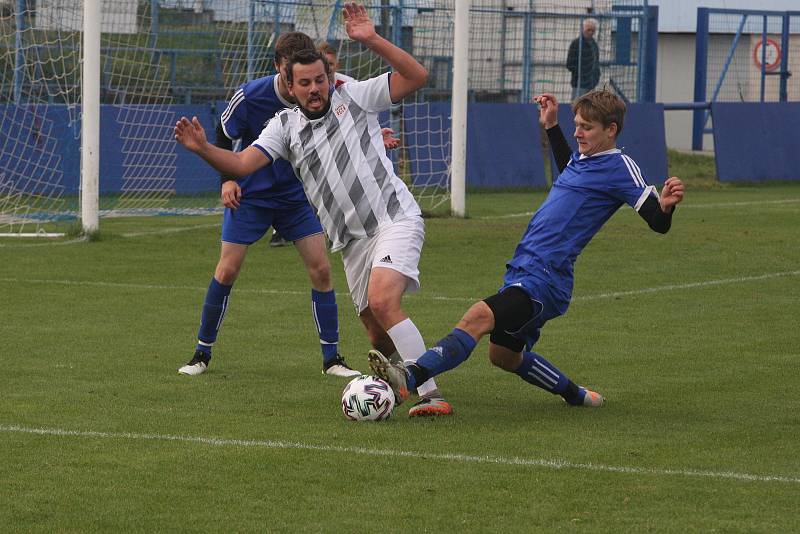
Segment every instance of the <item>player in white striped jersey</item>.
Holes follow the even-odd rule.
[[[338,71],[340,65],[337,52],[328,42],[324,42],[317,46],[317,50],[324,54],[328,61],[331,78],[334,80],[334,87],[338,87],[344,83],[356,81],[353,77],[349,76]],[[386,149],[393,149],[399,147],[400,143],[400,139],[393,137],[394,131],[390,128],[382,128],[383,144]],[[279,235],[277,231],[273,231],[273,235],[269,246],[282,246],[288,243]]]
[[[363,6],[350,3],[343,8],[347,35],[377,53],[392,67],[393,71],[363,82],[350,82],[333,89],[326,58],[316,50],[298,52],[290,60],[287,70],[288,86],[299,107],[277,113],[253,145],[237,153],[222,150],[208,143],[199,121],[182,117],[175,127],[175,137],[183,146],[199,155],[219,171],[234,176],[244,176],[280,158],[291,163],[332,244],[332,251],[341,251],[351,296],[373,346],[387,354],[397,353],[402,360],[412,362],[426,350],[418,329],[401,308],[403,293],[419,289],[418,264],[424,237],[424,225],[419,208],[407,187],[396,175],[384,149],[378,114],[424,85],[427,79],[427,70],[410,55],[378,35]],[[434,382],[429,381],[416,388],[421,398],[409,416],[451,414],[452,408],[441,396]]]

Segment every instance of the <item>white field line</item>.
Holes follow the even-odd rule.
[[[678,206],[680,210],[690,208],[692,209],[725,208],[758,205],[783,204],[800,203],[800,197],[793,199],[784,199],[764,201],[747,201],[723,203],[695,204],[682,204]],[[523,217],[531,217],[534,213],[533,211],[493,216],[483,216],[473,218],[479,220],[494,220]]]
[[[637,467],[573,462],[566,460],[492,456],[488,455],[480,456],[451,453],[446,454],[422,452],[306,444],[298,442],[275,440],[253,440],[225,439],[206,437],[120,432],[82,431],[51,428],[32,428],[15,425],[0,425],[0,431],[8,433],[39,435],[43,436],[142,441],[156,441],[186,443],[219,447],[248,447],[281,450],[294,450],[313,451],[327,453],[409,459],[422,459],[461,463],[508,465],[531,467],[540,467],[549,469],[615,473],[632,475],[688,477],[751,482],[774,482],[800,484],[800,478],[782,475],[764,475],[726,471]]]
[[[671,291],[759,281],[782,277],[800,276],[800,271],[785,271],[745,277],[710,280],[680,284],[675,284],[624,291],[593,294],[573,297],[573,301],[586,301],[606,299]],[[0,283],[17,284],[36,284],[99,287],[151,290],[175,290],[206,291],[208,287],[192,286],[160,285],[88,281],[38,279],[0,278]],[[237,288],[236,293],[280,295],[294,295],[307,296],[309,291],[301,291]],[[429,294],[425,295],[411,294],[410,298],[417,298],[425,300],[461,302],[475,302],[485,297],[453,297]],[[341,295],[350,295],[346,291],[336,292]]]
[[[80,236],[75,238],[61,241],[49,241],[34,243],[0,243],[0,248],[21,248],[44,247],[50,247],[64,245],[70,245],[87,241],[87,237],[83,236]]]
[[[215,223],[213,224],[198,225],[190,226],[172,227],[149,231],[121,233],[120,235],[127,238],[143,236],[178,233],[201,229],[205,229],[217,227],[221,227],[221,223]]]

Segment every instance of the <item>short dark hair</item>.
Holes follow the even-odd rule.
[[[300,32],[289,32],[281,35],[277,40],[275,47],[275,62],[279,65],[283,59],[289,59],[295,53],[301,50],[315,48],[314,41],[307,34]]]
[[[315,49],[304,49],[293,54],[289,59],[287,67],[287,83],[293,82],[293,68],[295,64],[309,65],[318,61],[322,62],[327,76],[330,80],[331,75],[329,62],[328,61],[324,54]]]
[[[576,99],[572,105],[572,110],[574,115],[580,114],[585,120],[600,122],[604,128],[608,128],[612,123],[617,123],[617,129],[616,136],[618,137],[623,128],[626,106],[623,100],[612,92],[605,89],[590,92]]]

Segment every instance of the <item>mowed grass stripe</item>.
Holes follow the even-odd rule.
[[[634,475],[693,477],[750,482],[774,482],[794,484],[800,484],[800,478],[791,476],[754,474],[729,471],[719,471],[619,466],[589,463],[577,463],[564,460],[492,456],[479,456],[454,453],[443,454],[437,453],[322,445],[276,440],[259,440],[229,439],[195,436],[186,436],[124,432],[79,431],[53,428],[33,428],[14,425],[0,425],[0,431],[8,433],[31,434],[40,436],[143,441],[160,441],[186,443],[219,447],[252,447],[289,450],[306,450],[327,453],[434,460],[464,463],[496,464],[529,467],[539,467],[558,470],[569,470],[603,472]]]

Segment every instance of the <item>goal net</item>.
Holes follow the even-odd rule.
[[[379,74],[390,68],[379,57],[346,37],[341,14],[343,2],[331,0],[101,0],[100,151],[100,218],[115,216],[212,213],[220,211],[218,177],[211,167],[176,145],[171,131],[178,116],[197,116],[211,133],[231,94],[245,81],[273,73],[274,42],[283,31],[301,31],[339,51],[340,72],[361,80]],[[0,0],[0,120],[0,233],[31,233],[63,230],[80,217],[81,80],[83,9],[82,0]],[[637,82],[636,49],[641,41],[635,20],[621,25],[619,14],[642,4],[642,0],[472,0],[469,44],[469,98],[471,102],[527,102],[539,91],[554,92],[564,103],[570,99],[570,79],[564,63],[570,42],[579,34],[582,21],[590,16],[600,21],[597,36],[603,68],[600,85],[610,85],[635,101]],[[413,54],[429,71],[428,85],[381,116],[382,125],[392,128],[401,140],[401,148],[390,153],[398,174],[408,185],[424,210],[446,209],[450,194],[451,116],[455,0],[370,0],[365,3],[379,33]],[[615,60],[626,55],[634,60],[627,63]]]

